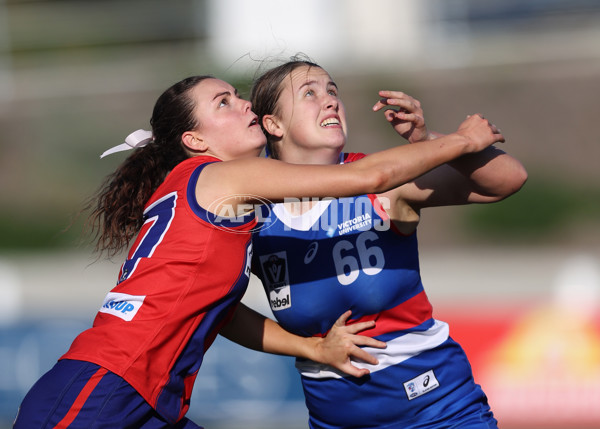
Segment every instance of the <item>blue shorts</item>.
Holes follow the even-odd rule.
[[[421,353],[396,365],[392,365],[361,378],[347,377],[336,379],[327,378],[317,379],[302,377],[306,401],[309,412],[309,428],[314,429],[366,428],[405,429],[430,429],[449,428],[472,429],[497,429],[497,422],[488,404],[487,398],[480,386],[476,384],[473,378],[471,367],[463,349],[449,337],[445,342],[433,349]],[[432,371],[439,386],[420,396],[409,399],[406,383],[415,377]]]
[[[203,429],[185,417],[173,426],[161,417],[125,380],[100,366],[88,362],[64,359],[60,361],[37,381],[22,401],[13,429],[33,429],[70,428],[74,429],[129,428],[158,429],[162,428]]]

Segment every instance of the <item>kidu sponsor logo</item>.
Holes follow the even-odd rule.
[[[110,292],[105,298],[99,312],[110,314],[120,318],[126,321],[131,321],[143,304],[145,296],[139,296],[120,293]]]

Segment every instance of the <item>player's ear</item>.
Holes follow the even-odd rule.
[[[182,141],[185,146],[189,149],[196,152],[204,152],[208,149],[208,145],[206,143],[196,132],[188,131],[182,134]]]
[[[271,135],[280,138],[283,136],[283,128],[278,117],[274,115],[265,115],[263,118],[262,123],[265,130]]]

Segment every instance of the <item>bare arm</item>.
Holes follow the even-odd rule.
[[[475,155],[466,155],[448,163],[451,167],[467,179],[471,186],[471,191],[467,203],[481,203],[498,201],[507,197],[518,191],[523,185],[527,179],[527,173],[524,167],[518,160],[499,149],[494,147],[490,147]]]
[[[325,338],[297,336],[285,330],[277,323],[272,320],[261,315],[243,304],[239,304],[231,321],[221,330],[220,334],[234,342],[251,349],[274,354],[293,356],[305,358],[330,365],[352,376],[360,377],[369,373],[368,369],[360,369],[351,364],[350,359],[351,355],[368,363],[376,364],[377,360],[358,346],[367,346],[381,348],[385,347],[385,343],[356,333],[373,327],[376,322],[363,322],[350,325],[345,324],[350,315],[349,311],[343,314],[336,322]]]
[[[212,164],[206,167],[198,181],[196,193],[199,204],[206,207],[216,200],[229,195],[238,197],[227,200],[222,200],[223,204],[231,204],[235,206],[251,201],[253,197],[249,197],[245,200],[238,196],[257,196],[274,202],[281,201],[285,198],[318,197],[341,197],[371,193],[380,193],[397,187],[447,162],[466,154],[480,151],[498,141],[504,141],[504,137],[479,115],[473,115],[463,122],[456,132],[433,140],[428,140],[413,144],[400,146],[373,154],[353,163],[341,165],[298,165],[265,158],[249,158]]]
[[[520,162],[496,147],[490,146],[479,152],[461,156],[424,174],[412,182],[384,194],[393,202],[403,200],[409,203],[416,211],[425,207],[474,203],[488,203],[498,201],[511,195],[519,190],[527,179],[526,171]],[[425,140],[430,140],[443,137],[443,134],[428,131],[425,123],[423,110],[419,101],[401,91],[379,91],[380,99],[373,107],[374,112],[385,109],[384,114],[386,119],[398,133],[413,144]],[[496,128],[492,123],[491,127]]]
[[[467,154],[438,167],[407,184],[389,193],[388,197],[393,199],[402,198],[417,209],[436,206],[457,205],[476,203],[490,203],[499,201],[517,192],[527,180],[527,172],[521,163],[516,159],[498,148],[491,146],[475,154]],[[438,138],[439,134],[435,133],[432,138]]]

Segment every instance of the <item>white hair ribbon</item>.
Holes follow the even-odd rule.
[[[113,153],[137,148],[145,146],[153,140],[153,136],[151,131],[140,129],[130,134],[126,137],[125,142],[121,144],[107,150],[99,157],[102,158]]]

